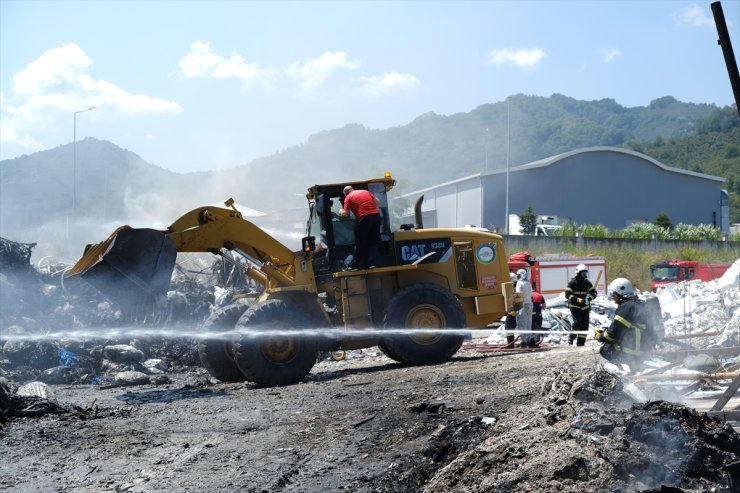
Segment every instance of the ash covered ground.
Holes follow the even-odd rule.
[[[220,383],[201,368],[188,320],[205,318],[218,294],[185,277],[175,281],[173,294],[158,310],[125,316],[84,288],[62,288],[57,267],[35,268],[23,261],[22,245],[0,257],[3,311],[0,318],[0,489],[11,491],[343,491],[372,492],[595,491],[622,492],[740,491],[740,438],[729,424],[680,404],[659,400],[635,402],[634,381],[602,363],[595,344],[516,354],[462,350],[448,364],[420,367],[403,367],[374,350],[350,351],[343,362],[324,357],[300,384],[264,389],[249,383]],[[158,327],[180,327],[184,335],[162,334]],[[731,327],[736,313],[714,324]]]

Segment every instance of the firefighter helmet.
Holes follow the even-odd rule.
[[[518,269],[517,271],[517,275],[519,279],[527,279],[527,271],[524,269]]]
[[[632,282],[625,278],[615,278],[610,284],[608,289],[610,293],[615,293],[624,298],[633,296],[635,294]]]
[[[580,272],[588,272],[588,269],[586,265],[584,264],[578,264],[576,267],[575,272],[577,276]]]

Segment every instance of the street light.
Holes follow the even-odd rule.
[[[85,112],[90,111],[96,108],[95,106],[86,109],[74,112],[74,117],[73,150],[73,204],[72,202],[73,208],[73,219],[77,218],[76,217],[76,205],[77,183],[76,148],[76,122],[77,114]]]
[[[509,229],[509,183],[510,161],[510,101],[507,97],[507,125],[506,168],[506,189],[505,202],[506,200],[505,209],[505,225],[506,235],[510,234]]]

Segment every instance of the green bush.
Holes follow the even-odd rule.
[[[596,238],[606,238],[610,236],[609,229],[604,226],[599,224],[593,225],[584,225],[580,228],[580,232],[581,236],[585,237]]]
[[[614,237],[618,238],[635,239],[650,239],[654,238],[663,240],[670,239],[671,230],[652,223],[643,222],[633,224],[623,230],[615,231]]]
[[[575,237],[578,230],[577,226],[573,222],[569,222],[564,225],[556,232],[557,236],[568,237]]]
[[[582,237],[601,238],[648,239],[694,241],[722,241],[723,237],[721,231],[716,227],[706,224],[696,226],[680,223],[671,229],[657,225],[653,223],[642,222],[633,224],[626,228],[621,230],[610,231],[607,227],[599,224],[578,225],[574,223],[567,223],[558,231],[557,236],[574,237],[577,233]],[[740,233],[729,236],[731,241],[740,241]]]

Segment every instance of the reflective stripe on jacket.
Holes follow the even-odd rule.
[[[647,327],[645,315],[644,306],[637,298],[631,298],[624,301],[618,307],[611,325],[603,334],[603,340],[613,345],[614,348],[626,354],[635,355],[641,354],[641,347],[642,333]]]
[[[583,279],[574,277],[569,282],[565,291],[565,297],[568,303],[567,308],[579,310],[590,310],[590,303],[587,302],[587,298],[595,299],[598,294],[591,282],[587,279]]]

